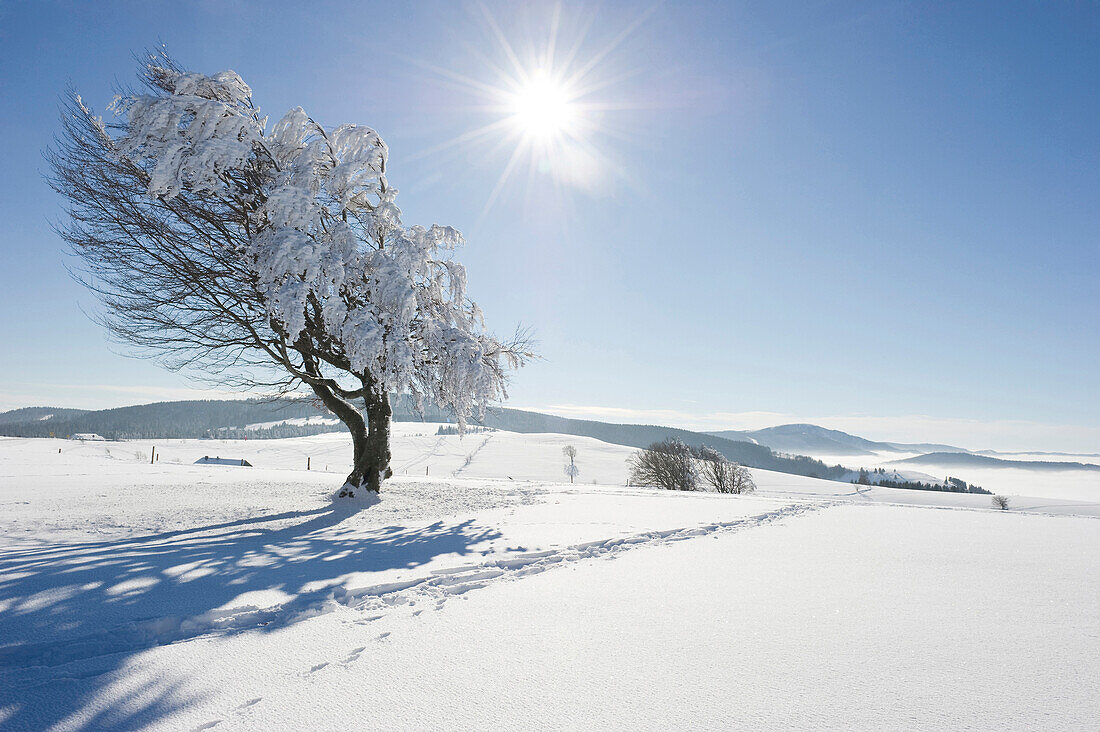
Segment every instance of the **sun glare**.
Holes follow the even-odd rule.
[[[479,6],[489,42],[470,46],[472,56],[481,60],[486,72],[483,76],[471,76],[438,67],[427,67],[481,101],[476,107],[490,119],[486,124],[470,129],[440,146],[422,151],[421,155],[479,145],[488,146],[483,160],[506,155],[499,178],[488,196],[483,214],[524,170],[529,184],[545,177],[560,189],[574,189],[594,193],[606,190],[609,181],[624,176],[602,148],[610,137],[622,134],[607,124],[612,114],[634,108],[634,103],[610,97],[617,83],[637,71],[619,62],[608,65],[609,56],[644,22],[656,6],[642,12],[611,39],[592,47],[587,36],[596,16],[583,14],[567,20],[561,4],[554,4],[547,18],[534,21],[535,34],[507,33],[485,6]]]
[[[512,121],[517,129],[523,134],[539,140],[546,140],[568,132],[571,125],[575,120],[577,110],[571,102],[570,95],[564,85],[554,80],[544,73],[534,74],[523,87],[511,98]]]

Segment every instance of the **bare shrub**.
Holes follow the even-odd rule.
[[[629,460],[630,472],[630,481],[631,485],[650,486],[673,490],[693,491],[698,489],[698,472],[692,450],[681,441],[672,438],[653,443],[648,447],[635,453]]]
[[[729,494],[740,494],[754,491],[756,487],[748,470],[742,466],[729,460],[716,450],[704,445],[698,452],[701,468],[700,472],[704,482],[717,492]]]

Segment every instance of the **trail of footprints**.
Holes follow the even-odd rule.
[[[351,589],[337,588],[332,598],[336,603],[364,611],[376,612],[402,605],[410,605],[433,600],[438,610],[448,599],[485,586],[492,582],[510,580],[545,571],[555,566],[591,558],[610,558],[622,552],[641,546],[656,546],[703,536],[714,536],[767,524],[827,507],[829,503],[806,503],[789,505],[766,513],[737,520],[669,530],[657,530],[616,538],[593,541],[560,548],[519,554],[476,564],[433,570],[430,575],[400,582]],[[382,616],[373,614],[372,620]]]
[[[459,596],[495,581],[505,581],[543,572],[555,566],[592,558],[611,558],[620,553],[641,546],[656,546],[703,536],[717,536],[771,523],[828,507],[832,503],[807,503],[789,505],[770,512],[737,520],[669,530],[644,532],[629,536],[583,543],[558,549],[525,553],[479,564],[434,570],[429,576],[403,582],[372,586],[350,590],[337,589],[332,599],[339,604],[363,611],[375,611],[405,605],[413,605],[425,600],[434,600],[434,609],[440,610],[448,598]],[[337,666],[346,668],[357,662],[368,646],[359,646],[350,650]],[[262,701],[262,697],[256,697],[235,708],[233,714],[243,713]],[[334,665],[326,661],[312,666],[302,675],[309,676]],[[382,618],[383,614],[373,613],[356,622],[366,625]],[[227,720],[219,719],[194,728],[193,732],[209,729]],[[391,634],[388,630],[375,637],[376,642],[386,641]],[[411,612],[414,617],[424,612],[422,608]]]
[[[801,514],[819,510],[831,504],[825,503],[793,504],[764,514],[737,520],[671,530],[645,532],[630,536],[584,543],[558,549],[526,553],[482,563],[434,570],[429,576],[407,581],[350,590],[338,589],[333,599],[338,603],[360,610],[378,610],[434,600],[434,609],[440,610],[448,599],[485,586],[495,580],[510,580],[542,572],[555,566],[590,558],[610,558],[621,552],[644,545],[659,545],[708,535],[716,537],[721,534],[767,524]],[[358,660],[367,647],[361,646],[351,650],[339,665],[346,667]],[[383,614],[372,614],[358,622],[366,624],[382,618]],[[331,665],[327,662],[313,666],[308,673],[312,674]],[[376,636],[375,641],[384,641],[392,634],[388,631]],[[422,607],[411,612],[414,618],[424,612]]]

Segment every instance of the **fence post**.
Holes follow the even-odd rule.
[[[311,470],[310,469],[311,463],[311,457],[308,457],[307,455],[307,471]]]

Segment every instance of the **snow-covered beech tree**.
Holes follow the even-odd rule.
[[[140,71],[141,86],[117,97],[109,108],[115,120],[104,122],[75,95],[64,110],[63,131],[47,155],[52,167],[51,186],[68,200],[68,218],[59,231],[82,262],[75,275],[96,292],[103,305],[99,318],[116,337],[172,368],[199,368],[224,384],[286,393],[307,387],[347,426],[353,437],[353,467],[339,496],[377,490],[390,471],[389,394],[407,392],[452,410],[459,420],[505,396],[506,374],[532,356],[524,333],[503,341],[486,332],[479,308],[467,298],[465,269],[452,258],[463,237],[449,226],[405,226],[395,201],[397,192],[387,181],[387,147],[375,130],[351,123],[327,130],[296,107],[272,125],[253,103],[251,88],[233,70],[207,75],[185,71],[160,52]]]

